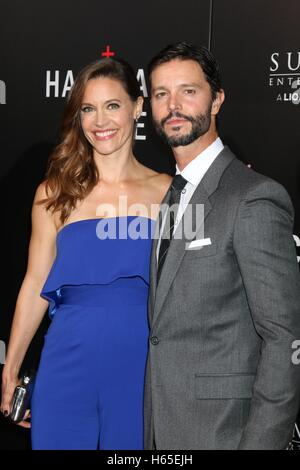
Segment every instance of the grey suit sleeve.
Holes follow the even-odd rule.
[[[254,326],[262,341],[261,354],[255,381],[248,420],[238,449],[284,449],[291,438],[299,406],[300,394],[300,366],[293,364],[292,357],[293,352],[292,345],[294,341],[300,339],[300,278],[293,238],[293,209],[289,196],[282,186],[268,179],[250,190],[240,205],[235,225],[233,241],[235,253],[245,288]]]

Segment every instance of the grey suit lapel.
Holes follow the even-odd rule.
[[[179,268],[185,253],[186,239],[183,235],[182,239],[173,239],[170,244],[166,259],[162,270],[159,284],[156,289],[156,272],[157,268],[156,261],[156,253],[158,240],[156,238],[153,244],[151,262],[151,285],[150,292],[151,304],[153,311],[153,317],[152,322],[156,321],[164,303],[173,280]],[[218,186],[222,175],[225,170],[235,157],[227,146],[225,147],[213,163],[197,187],[190,201],[190,204],[204,204],[204,221],[212,208],[209,197],[214,193]],[[168,192],[162,203],[168,202],[169,197],[169,190]],[[183,220],[182,218],[177,230],[181,232]],[[202,228],[199,226],[198,231]],[[152,313],[150,312],[150,320]]]

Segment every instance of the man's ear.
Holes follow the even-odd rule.
[[[217,115],[225,99],[225,94],[223,89],[221,89],[221,90],[217,92],[215,100],[213,101],[211,114],[213,115]]]

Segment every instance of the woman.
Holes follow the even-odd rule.
[[[26,351],[48,307],[52,322],[46,335],[31,404],[32,449],[143,449],[143,386],[148,337],[147,314],[147,301],[152,228],[158,212],[158,207],[170,184],[171,178],[165,174],[159,174],[138,162],[132,150],[136,122],[142,111],[143,100],[138,83],[130,66],[122,60],[103,59],[89,65],[80,72],[72,88],[63,120],[63,138],[51,157],[45,181],[37,189],[32,210],[32,232],[29,250],[28,268],[18,296],[6,361],[3,372],[2,413],[9,414],[13,391],[18,382],[18,373]],[[29,423],[25,420],[20,425],[30,427]]]

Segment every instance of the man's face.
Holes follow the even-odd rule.
[[[172,147],[184,146],[188,145],[209,131],[211,127],[211,116],[218,113],[212,111],[212,107],[213,101],[210,87],[201,68],[197,62],[192,60],[182,60],[176,59],[160,65],[152,71],[151,80],[152,87],[151,92],[151,98],[152,112],[154,124],[159,135]]]

